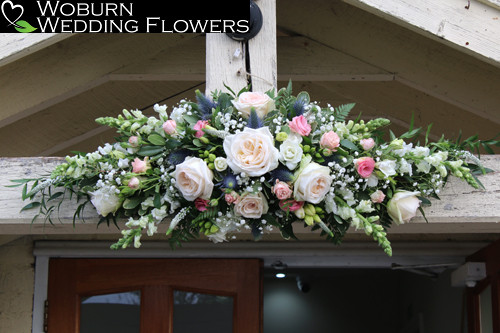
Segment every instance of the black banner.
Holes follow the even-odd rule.
[[[0,32],[9,33],[156,33],[246,33],[249,29],[249,12],[250,4],[249,0],[181,1],[162,1],[160,5],[156,2],[140,0],[120,2],[106,1],[85,1],[73,2],[61,0],[1,0]]]

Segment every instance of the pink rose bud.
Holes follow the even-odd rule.
[[[385,198],[385,195],[381,190],[377,190],[377,191],[371,194],[370,197],[372,202],[377,203],[381,203],[383,202]]]
[[[293,118],[289,123],[290,130],[301,135],[302,136],[307,136],[309,135],[311,131],[311,127],[307,122],[306,118],[302,115]]]
[[[340,145],[340,139],[338,135],[333,131],[330,131],[323,134],[320,140],[320,146],[333,152],[335,152]]]
[[[303,201],[296,201],[292,199],[286,199],[288,200],[283,200],[279,202],[279,205],[282,210],[292,212],[296,211],[302,208],[303,207],[305,202]]]
[[[204,135],[204,131],[201,130],[206,127],[208,125],[208,121],[200,120],[194,125],[193,129],[197,131],[195,134],[196,137],[199,138],[203,137]]]
[[[234,191],[230,192],[232,193],[226,193],[225,196],[225,201],[229,204],[236,203],[238,201],[239,197],[239,195]]]
[[[288,199],[292,196],[293,191],[292,190],[288,184],[284,182],[280,182],[279,180],[276,180],[276,184],[271,188],[273,192],[279,200],[283,200]]]
[[[135,158],[133,162],[131,163],[133,168],[133,172],[136,173],[142,173],[146,172],[149,168],[149,166],[147,160],[148,158],[146,157],[144,161],[140,160],[139,158]]]
[[[200,211],[206,211],[208,206],[209,206],[209,200],[201,199],[203,198],[196,198],[194,202],[196,209]]]
[[[364,139],[360,140],[360,143],[363,148],[365,151],[369,150],[373,148],[375,144],[375,141],[371,138],[367,138],[369,139]]]
[[[139,142],[139,138],[136,136],[131,136],[128,141],[131,146],[133,147],[137,147]]]
[[[370,157],[364,157],[357,159],[355,164],[356,164],[357,171],[360,176],[364,178],[369,178],[373,172],[375,165],[375,161]]]
[[[128,187],[132,189],[138,189],[140,185],[140,181],[137,177],[133,177],[129,180],[128,185]]]
[[[162,126],[166,134],[172,135],[176,133],[176,128],[177,126],[175,121],[173,120],[168,120],[164,122],[163,126]]]

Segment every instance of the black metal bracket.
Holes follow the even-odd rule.
[[[251,39],[257,35],[260,31],[263,23],[263,16],[261,11],[257,4],[252,0],[250,0],[250,12],[249,31],[245,33],[239,33],[235,32],[231,33],[225,33],[234,40],[241,41],[247,41]]]

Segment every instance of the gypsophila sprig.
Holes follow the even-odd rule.
[[[121,116],[96,119],[99,124],[115,128],[120,136],[116,142],[99,147],[95,152],[66,157],[66,162],[56,167],[50,176],[44,178],[15,180],[15,186],[23,186],[22,198],[31,202],[22,209],[39,208],[39,215],[52,223],[51,214],[60,207],[51,203],[68,195],[72,199],[84,199],[75,212],[74,219],[80,218],[86,204],[91,203],[105,222],[126,220],[122,236],[112,248],[140,247],[142,235],[152,236],[157,233],[159,224],[168,224],[166,235],[173,247],[197,237],[206,237],[216,243],[235,238],[239,232],[251,232],[257,240],[277,227],[285,239],[296,238],[293,226],[300,224],[339,244],[349,228],[364,230],[389,255],[393,254],[386,230],[393,224],[407,223],[430,202],[429,197],[437,198],[450,176],[460,178],[475,188],[482,187],[474,173],[486,171],[477,157],[466,149],[491,144],[499,145],[497,140],[477,141],[477,137],[455,142],[441,139],[437,142],[428,142],[429,126],[423,146],[415,142],[422,129],[413,127],[413,119],[407,132],[397,137],[390,131],[390,142],[382,141],[383,129],[391,122],[381,117],[370,121],[347,119],[355,104],[348,104],[335,107],[312,101],[308,93],[302,92],[294,97],[291,84],[277,92],[252,92],[245,89],[233,95],[216,91],[208,97],[197,91],[196,102],[181,100],[168,114],[166,106],[155,105],[156,117],[146,116],[139,110],[123,111]]]

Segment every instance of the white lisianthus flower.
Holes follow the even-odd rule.
[[[242,216],[248,218],[260,218],[264,214],[268,212],[268,204],[266,199],[262,192],[256,194],[247,192],[245,192],[240,196],[240,200],[235,204],[234,208],[234,212],[236,216]]]
[[[421,192],[397,191],[388,203],[387,208],[389,215],[393,221],[397,224],[401,224],[407,222],[416,215],[416,212],[420,205],[420,201],[417,197]]]
[[[412,151],[414,155],[415,156],[420,157],[424,157],[429,156],[430,152],[430,150],[428,147],[416,146]]]
[[[424,173],[429,173],[430,171],[431,165],[426,161],[422,160],[416,164],[417,168],[417,171]]]
[[[378,181],[379,181],[376,175],[372,173],[369,178],[367,178],[366,186],[367,185],[369,187],[376,187],[378,185]]]
[[[385,161],[378,162],[374,165],[387,177],[388,177],[392,176],[396,174],[396,161],[392,160],[383,160]]]
[[[424,158],[424,160],[433,166],[436,167],[446,160],[448,157],[448,152],[445,152],[441,151]]]
[[[405,173],[409,175],[410,176],[412,176],[412,167],[410,163],[403,158],[399,161],[399,169],[398,167],[399,172],[404,174]]]
[[[372,202],[369,200],[361,200],[357,207],[356,206],[356,211],[360,212],[361,213],[369,213],[374,211],[375,210],[372,206]]]
[[[184,114],[186,113],[186,109],[181,107],[175,107],[172,111],[170,115],[170,118],[176,122],[177,124],[181,124],[184,123]]]
[[[291,135],[280,145],[280,154],[279,159],[282,163],[286,165],[288,169],[293,170],[297,167],[301,160],[303,155],[303,151],[300,145],[302,138],[298,135]]]
[[[227,165],[228,166],[226,158],[222,157],[217,157],[214,161],[214,166],[217,171],[221,172],[227,169]]]
[[[278,167],[279,151],[274,145],[274,139],[270,132],[268,127],[264,127],[256,129],[246,127],[243,131],[226,137],[223,143],[223,147],[227,157],[228,166],[236,173],[244,173],[250,177],[261,176]]]
[[[118,164],[117,164],[120,169],[124,169],[128,167],[129,165],[129,160],[126,158],[122,159],[119,159]]]
[[[104,146],[104,147],[99,146],[98,149],[99,153],[102,155],[106,155],[110,154],[113,149],[113,146],[108,143],[107,142]]]
[[[267,114],[271,111],[275,109],[275,105],[274,100],[264,93],[260,92],[245,92],[240,94],[237,99],[232,101],[232,103],[237,110],[247,119],[250,115],[252,107],[256,112],[260,119],[264,119]]]
[[[327,166],[322,166],[314,162],[312,162],[301,171],[294,183],[294,199],[297,201],[307,201],[316,204],[322,201],[327,193],[329,192],[331,184],[333,180],[330,174],[330,170]]]
[[[214,187],[213,180],[213,173],[208,167],[205,161],[196,157],[187,157],[183,163],[177,165],[173,175],[175,178],[175,185],[179,190],[185,199],[189,201],[193,201],[199,198],[206,200],[210,199]]]
[[[104,217],[111,213],[115,213],[121,206],[122,202],[118,196],[115,192],[115,190],[109,187],[103,187],[95,191],[89,193],[91,197],[91,201],[92,205],[97,209],[98,214]]]

